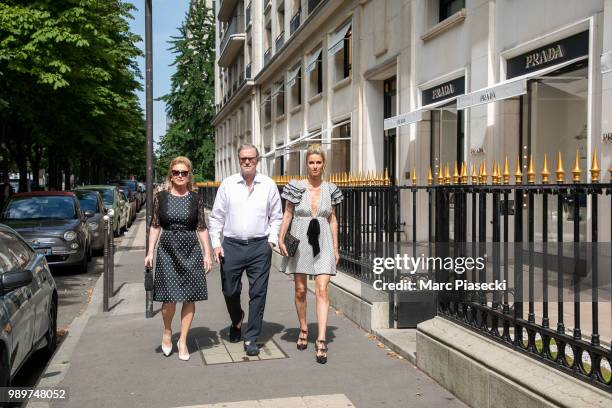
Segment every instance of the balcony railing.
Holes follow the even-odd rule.
[[[272,55],[272,51],[271,47],[267,49],[264,54],[264,65],[266,65],[270,60]]]
[[[313,11],[323,0],[308,0],[308,14],[311,14]]]
[[[276,52],[281,49],[284,44],[285,40],[285,31],[282,31],[277,37],[275,41],[275,46]]]
[[[245,25],[248,26],[251,24],[251,3],[249,3],[245,11]]]
[[[301,23],[301,7],[295,14],[292,18],[290,22],[290,35],[294,35],[293,34],[299,27]]]
[[[242,23],[242,15],[236,15],[232,19],[227,28],[224,34],[223,41],[222,39],[220,49],[222,53],[229,40],[231,36],[239,33],[245,31]]]
[[[249,80],[250,78],[251,80],[251,64],[249,63],[245,68],[245,79]]]
[[[271,0],[263,0],[263,9],[265,13],[267,7],[271,5]]]

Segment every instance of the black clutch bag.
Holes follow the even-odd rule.
[[[284,238],[284,242],[288,255],[291,257],[295,256],[296,251],[297,251],[300,240],[295,237],[289,232],[287,232]]]

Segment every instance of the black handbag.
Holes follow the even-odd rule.
[[[284,243],[289,257],[291,257],[295,256],[296,251],[297,251],[300,240],[295,237],[288,231],[286,232],[284,239]]]

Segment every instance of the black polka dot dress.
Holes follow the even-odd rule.
[[[155,195],[151,226],[162,228],[156,256],[153,300],[161,302],[193,302],[208,299],[202,249],[197,236],[197,231],[206,229],[203,200],[197,194],[190,192],[184,196],[175,196],[165,190]]]

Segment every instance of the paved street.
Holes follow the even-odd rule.
[[[272,271],[263,332],[260,341],[263,347],[260,358],[247,358],[239,348],[227,341],[227,314],[220,290],[219,272],[217,267],[208,276],[210,300],[198,304],[189,342],[191,358],[188,362],[179,361],[176,350],[168,359],[162,355],[160,345],[162,326],[157,304],[154,319],[144,318],[144,291],[142,283],[142,265],[145,230],[143,221],[139,219],[133,229],[135,237],[126,239],[123,247],[117,248],[116,285],[118,291],[110,303],[112,310],[106,314],[101,312],[101,282],[97,283],[90,306],[74,321],[66,340],[54,357],[38,385],[42,387],[68,387],[69,399],[63,402],[52,402],[52,407],[221,407],[345,407],[349,406],[364,407],[464,407],[462,403],[411,364],[388,349],[374,337],[364,332],[340,313],[331,310],[328,330],[329,360],[325,366],[315,363],[313,343],[317,333],[313,307],[309,308],[309,348],[305,351],[297,351],[295,345],[298,331],[292,297],[293,285],[290,279],[277,271]],[[178,338],[178,317],[175,317],[173,341]],[[49,406],[38,402],[31,402],[28,407]],[[309,293],[309,305],[314,305],[314,297]]]
[[[57,287],[59,299],[58,306],[58,346],[60,346],[68,332],[70,324],[86,310],[91,300],[95,285],[103,270],[103,256],[94,256],[88,266],[87,274],[81,274],[73,268],[53,268],[52,272]],[[13,380],[12,385],[16,387],[32,387],[36,385],[49,360],[38,353],[27,361]],[[132,241],[136,231],[136,224],[124,235],[115,239],[115,244],[120,248],[123,243]],[[138,215],[138,219],[144,218],[144,211]]]

